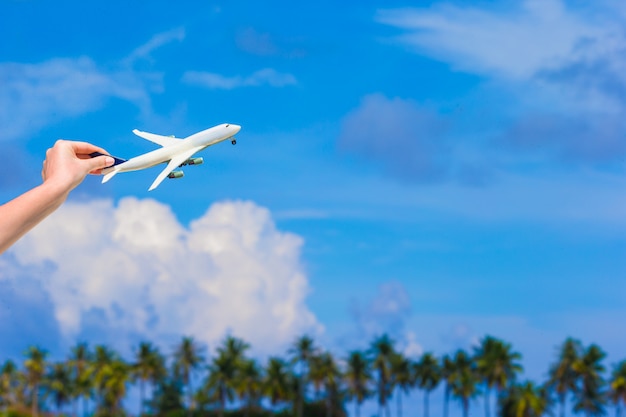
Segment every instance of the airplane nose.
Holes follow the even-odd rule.
[[[235,134],[239,132],[241,128],[241,126],[239,125],[231,124],[229,125],[231,129],[233,129]]]

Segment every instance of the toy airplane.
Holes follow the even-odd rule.
[[[240,132],[241,126],[233,124],[222,124],[194,134],[182,139],[171,136],[163,136],[133,129],[134,134],[162,146],[161,148],[127,160],[114,157],[115,161],[114,165],[103,170],[104,177],[101,183],[105,183],[118,173],[140,170],[151,167],[164,162],[168,163],[164,170],[160,173],[150,187],[149,191],[153,190],[166,178],[180,178],[184,175],[182,171],[175,169],[187,165],[198,165],[203,163],[203,158],[199,157],[193,158],[193,155],[207,147],[230,139],[233,145],[237,143],[234,134]],[[100,153],[95,153],[90,156],[98,156]]]

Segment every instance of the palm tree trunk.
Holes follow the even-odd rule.
[[[331,417],[331,394],[328,390],[326,397],[326,417]]]
[[[299,375],[298,394],[297,413],[297,417],[303,417],[304,392],[303,381],[304,380],[303,375]],[[302,369],[301,367],[301,371],[302,373]]]
[[[191,414],[193,406],[192,407],[193,401],[193,391],[192,386],[191,379],[188,375],[187,379],[188,395],[188,411],[187,416],[191,417]]]
[[[355,417],[360,417],[360,409],[358,400],[355,400]]]
[[[565,417],[565,413],[566,413],[565,409],[566,395],[564,394],[560,394],[559,397],[561,409],[561,417]]]
[[[219,391],[219,402],[218,417],[222,417],[224,416],[225,402],[225,395],[224,388],[222,384],[221,383],[218,389]]]
[[[382,378],[379,378],[378,388],[379,392],[379,410],[378,417],[383,417],[383,412],[385,404],[385,399],[383,389],[383,383]]]
[[[87,403],[88,400],[86,395],[84,395],[83,398],[83,411],[82,416],[85,417],[86,417],[87,413],[88,404]]]
[[[429,391],[427,390],[425,390],[424,395],[424,417],[428,417],[429,415]]]
[[[139,385],[140,391],[140,399],[139,416],[141,416],[143,415],[144,403],[144,383],[143,379],[140,379],[140,387]]]
[[[397,409],[398,417],[402,417],[402,407],[401,396],[401,392],[398,388],[397,395]]]
[[[469,417],[469,399],[467,398],[463,398],[463,416],[465,417]]]
[[[489,405],[490,397],[490,389],[487,385],[485,393],[485,415],[486,417],[490,417],[490,403]]]
[[[33,417],[38,417],[38,384],[34,384],[33,391],[32,407],[32,411],[31,412]]]
[[[449,401],[450,389],[448,385],[446,383],[446,386],[444,396],[444,408],[443,417],[448,417],[449,405]]]

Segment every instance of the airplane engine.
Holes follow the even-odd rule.
[[[187,162],[188,165],[199,165],[203,163],[203,159],[202,157],[199,157],[195,158],[190,158]]]
[[[203,159],[202,157],[199,157],[195,158],[191,158],[182,163],[182,164],[178,166],[181,167],[188,165],[199,165],[203,163]]]
[[[181,178],[184,176],[184,172],[182,171],[171,171],[173,172],[169,173],[168,178],[173,179]]]

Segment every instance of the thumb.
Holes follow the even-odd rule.
[[[106,155],[96,157],[83,160],[89,172],[100,170],[105,168],[114,165],[115,161],[113,157]]]

